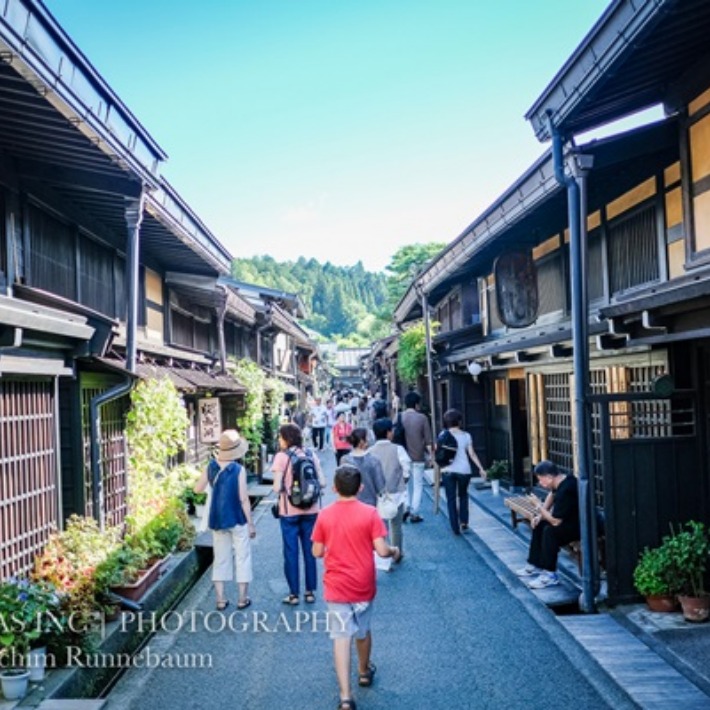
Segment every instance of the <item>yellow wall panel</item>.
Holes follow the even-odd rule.
[[[147,329],[159,333],[161,337],[164,331],[164,318],[162,313],[151,308],[147,308]]]
[[[163,287],[162,280],[159,274],[149,269],[145,269],[145,278],[146,298],[154,303],[163,304]]]
[[[688,108],[689,115],[693,116],[692,115],[702,108],[710,104],[710,87],[702,93],[697,97],[689,103]]]
[[[710,174],[710,114],[690,126],[690,148],[692,171],[692,180],[694,182]]]
[[[680,188],[676,188],[666,193],[665,197],[666,227],[667,229],[682,223],[683,219],[682,196]]]
[[[642,202],[652,196],[656,193],[656,181],[653,176],[607,205],[607,218],[612,219],[634,206]]]
[[[681,168],[679,161],[664,169],[664,185],[668,186],[680,181],[681,177]]]
[[[601,222],[601,212],[602,211],[598,210],[591,214],[587,216],[587,230],[590,231],[600,226]]]
[[[534,248],[532,252],[533,259],[536,260],[558,249],[560,245],[559,236],[555,235]]]
[[[684,261],[685,263],[685,242],[682,240],[678,240],[668,245],[668,258],[669,278],[672,279],[677,278],[685,274]]]
[[[710,248],[710,191],[706,191],[693,199],[693,209],[695,236],[695,247],[696,251],[701,251]]]

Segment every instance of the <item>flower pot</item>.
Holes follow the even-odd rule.
[[[685,620],[695,623],[706,622],[710,616],[710,595],[698,597],[679,595],[678,599],[680,602]]]
[[[0,681],[2,688],[3,695],[6,700],[17,700],[23,698],[27,691],[30,674],[28,670],[5,670],[0,673]]]
[[[495,480],[491,480],[491,484],[492,494],[496,496],[500,494],[500,480],[498,479],[493,479]]]
[[[44,680],[46,663],[47,651],[46,647],[38,647],[30,650],[27,654],[26,668],[29,673],[29,678],[30,682],[40,682]]]
[[[205,516],[206,509],[206,505],[204,504],[196,504],[195,507],[195,511],[196,517],[201,518]]]
[[[665,613],[677,611],[677,601],[675,597],[671,595],[647,595],[645,598],[647,605],[651,611]]]
[[[159,577],[161,561],[157,561],[151,568],[143,571],[141,575],[135,582],[128,584],[112,586],[110,588],[115,594],[133,601],[137,601],[142,598],[148,589]]]

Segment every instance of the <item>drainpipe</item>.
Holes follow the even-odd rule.
[[[418,282],[415,288],[421,300],[421,306],[424,319],[427,368],[428,391],[431,409],[431,424],[434,435],[438,432],[436,421],[436,405],[434,397],[434,385],[432,365],[431,327],[428,301],[421,282]],[[434,514],[438,513],[439,509],[441,474],[438,466],[434,463]]]
[[[224,300],[220,305],[217,311],[218,339],[220,366],[221,373],[226,373],[226,347],[224,327],[227,308],[228,292],[227,287],[221,284],[217,284],[217,288],[223,292]]]
[[[591,424],[588,396],[589,386],[589,351],[588,330],[586,180],[586,174],[591,165],[590,156],[572,156],[572,171],[576,177],[569,176],[565,173],[562,138],[548,115],[552,144],[554,169],[557,181],[567,189],[570,238],[570,277],[571,283],[574,385],[573,413],[578,445],[578,477],[580,524],[582,555],[582,593],[580,601],[580,609],[586,613],[596,613],[595,597],[598,590],[598,581],[594,562],[597,558],[596,518],[591,477],[591,440],[589,435]]]
[[[131,373],[136,373],[136,341],[138,306],[139,232],[143,214],[144,194],[139,199],[127,200],[125,211],[127,228],[126,271],[126,288],[128,295],[126,322],[126,370]],[[92,398],[90,402],[90,463],[92,483],[92,502],[93,516],[97,521],[102,532],[105,528],[105,518],[103,488],[103,481],[101,473],[101,428],[100,407],[125,395],[132,389],[134,378],[127,375],[124,380],[108,390]]]

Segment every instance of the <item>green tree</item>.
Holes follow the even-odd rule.
[[[387,282],[388,298],[388,305],[390,313],[392,313],[416,276],[428,262],[445,248],[446,244],[438,242],[432,242],[424,244],[413,244],[402,247],[394,254],[386,270],[389,274]]]

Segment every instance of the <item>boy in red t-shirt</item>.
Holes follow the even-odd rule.
[[[338,496],[337,501],[324,509],[318,516],[312,536],[314,557],[324,557],[324,596],[329,608],[328,624],[333,644],[335,669],[340,689],[340,709],[355,710],[355,703],[350,696],[351,637],[355,636],[358,656],[358,681],[360,686],[371,686],[376,668],[370,661],[372,642],[370,628],[372,602],[376,593],[376,573],[373,555],[373,549],[383,558],[392,557],[397,561],[400,556],[399,548],[390,546],[386,541],[387,529],[374,507],[358,501],[356,497],[361,488],[361,476],[359,470],[350,464],[335,469],[334,489]]]

